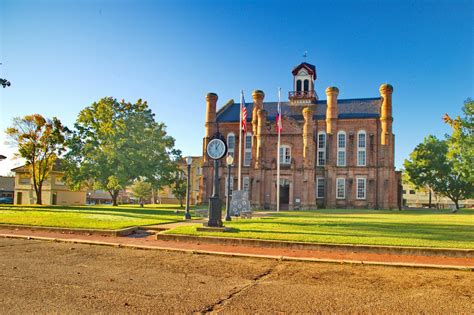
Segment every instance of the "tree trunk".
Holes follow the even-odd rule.
[[[180,208],[183,208],[183,199],[180,199]]]
[[[36,187],[35,186],[36,200],[36,204],[38,205],[42,205],[42,187],[40,186]]]
[[[432,207],[432,192],[430,188],[429,190],[429,209],[433,208]]]
[[[455,209],[452,210],[452,213],[456,213],[459,209],[459,202],[458,200],[454,200],[455,204]]]
[[[113,205],[114,206],[118,206],[117,200],[118,198],[119,190],[113,190],[111,194]]]

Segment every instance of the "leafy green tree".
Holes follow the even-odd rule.
[[[174,181],[171,185],[171,190],[174,196],[179,200],[181,209],[183,206],[183,202],[186,195],[187,184],[187,180],[183,171],[179,169],[176,173]]]
[[[474,101],[469,98],[464,102],[463,110],[463,117],[457,116],[454,120],[447,113],[444,118],[445,122],[451,126],[452,130],[452,134],[447,136],[448,150],[448,157],[452,162],[454,171],[459,174],[469,182],[474,184]],[[472,197],[472,191],[470,195],[466,197]]]
[[[117,205],[117,198],[119,191],[140,178],[154,184],[160,184],[170,177],[170,173],[173,169],[173,155],[178,154],[174,147],[174,139],[167,134],[165,125],[155,121],[155,117],[148,105],[140,99],[135,103],[119,101],[111,97],[106,97],[83,109],[78,116],[75,125],[75,132],[68,143],[70,150],[66,156],[68,161],[65,177],[67,183],[74,186],[86,182],[94,181],[95,187],[107,190],[112,197],[113,205]]]
[[[143,204],[144,200],[148,199],[151,197],[152,193],[152,187],[150,183],[143,180],[138,180],[132,185],[131,190],[132,188],[132,194],[139,199],[140,206],[143,207]]]
[[[472,194],[473,184],[459,172],[454,168],[454,163],[448,154],[448,146],[447,141],[440,140],[431,135],[424,139],[423,143],[419,144],[410,155],[409,159],[404,161],[404,168],[411,181],[416,187],[421,189],[425,186],[429,187],[436,193],[450,198],[455,204],[457,208],[452,212],[456,212],[459,208],[459,201],[468,197]]]
[[[55,117],[48,119],[39,114],[35,114],[22,117],[14,117],[12,126],[6,129],[6,133],[10,144],[18,146],[18,151],[17,156],[24,158],[31,175],[36,196],[36,203],[42,205],[42,192],[43,184],[58,157],[64,152],[66,137],[69,132],[67,128],[63,126],[59,119]]]

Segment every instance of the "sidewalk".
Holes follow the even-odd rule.
[[[474,259],[466,258],[435,256],[405,255],[348,252],[333,250],[311,250],[257,247],[237,245],[212,244],[201,242],[184,242],[157,240],[155,234],[145,232],[122,237],[91,235],[84,235],[53,231],[27,230],[0,228],[0,237],[34,239],[40,240],[79,243],[145,249],[183,251],[198,254],[212,254],[219,255],[253,257],[286,260],[357,264],[436,268],[440,268],[474,270]]]

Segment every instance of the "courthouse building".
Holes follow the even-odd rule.
[[[320,100],[315,87],[317,76],[315,66],[304,62],[293,69],[293,90],[288,92],[288,101],[281,102],[282,124],[280,155],[280,203],[282,209],[347,208],[366,208],[395,209],[400,207],[401,197],[401,178],[394,166],[394,136],[392,132],[392,85],[382,84],[379,89],[380,97],[356,99],[338,99],[338,87],[329,87],[325,90],[326,100]],[[275,126],[278,102],[265,102],[265,93],[259,89],[252,92],[253,103],[245,103],[247,110],[247,131],[242,142],[242,188],[248,190],[252,206],[257,209],[275,209],[277,192],[277,132]],[[206,153],[207,143],[216,132],[220,132],[228,142],[228,154],[235,156],[231,179],[231,187],[237,187],[237,175],[240,104],[230,101],[217,111],[218,96],[213,92],[206,95],[206,113],[202,171],[200,190],[201,202],[206,204],[212,193],[213,177],[213,163]],[[224,158],[220,164],[220,197],[224,198],[227,172]]]

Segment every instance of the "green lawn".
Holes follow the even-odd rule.
[[[196,232],[196,226],[178,227],[164,233],[261,239],[329,243],[362,244],[457,248],[467,248],[474,249],[474,210],[465,209],[456,214],[452,214],[447,210],[413,210],[393,211],[371,210],[322,210],[285,212],[275,213],[268,217],[249,219],[238,219],[231,222],[225,222],[226,226],[234,228],[233,232]]]
[[[179,215],[174,212],[180,206],[172,205],[165,205],[147,206],[143,209],[138,206],[131,205],[115,207],[111,206],[77,206],[73,207],[55,206],[24,206],[0,205],[0,224],[10,224],[74,228],[111,229],[118,229],[127,227],[175,222],[179,221],[183,219],[183,210],[180,210]]]

